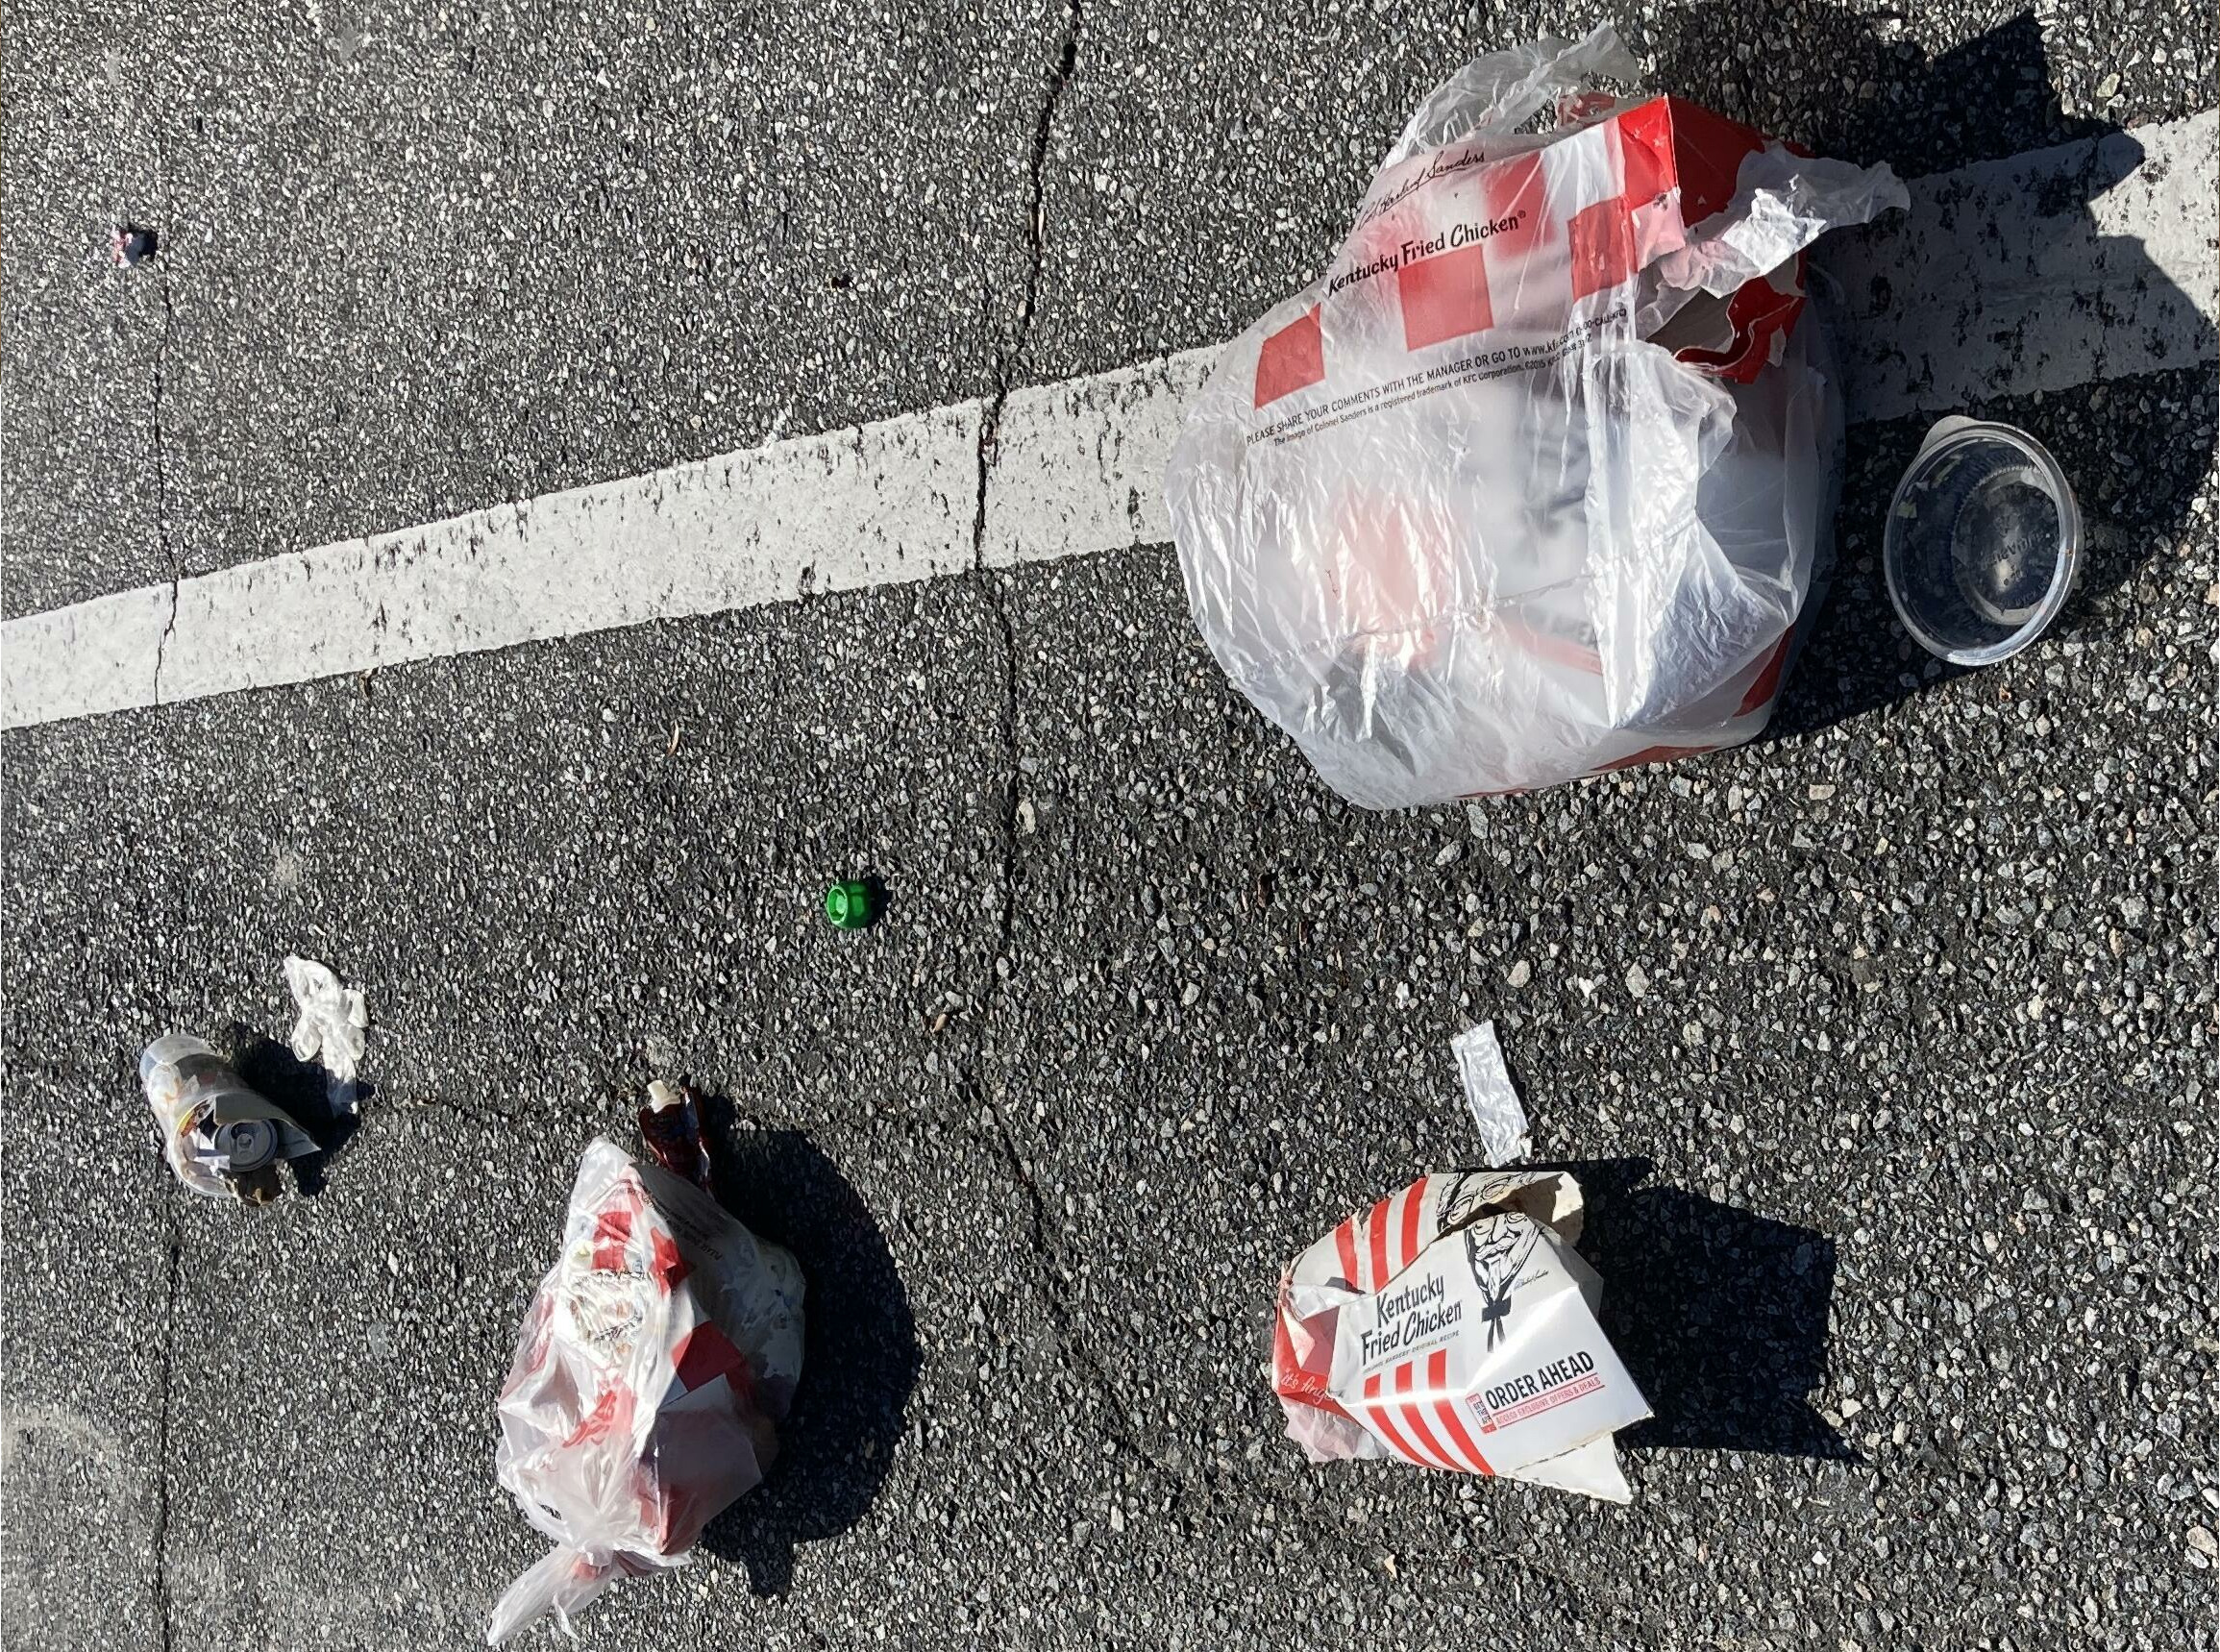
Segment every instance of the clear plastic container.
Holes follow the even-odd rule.
[[[2082,557],[2082,522],[2074,494],[2052,456],[2027,432],[2007,425],[1950,416],[1934,425],[1895,491],[1885,530],[1883,572],[1892,605],[1912,637],[1930,653],[1952,663],[1973,666],[2000,661],[2033,643],[2056,618],[2071,590]]]
[[[180,1180],[194,1193],[210,1197],[237,1197],[260,1204],[281,1191],[275,1163],[317,1151],[314,1142],[289,1116],[245,1084],[226,1060],[206,1042],[192,1035],[172,1032],[158,1039],[141,1053],[138,1069],[142,1089],[160,1129],[165,1157]]]

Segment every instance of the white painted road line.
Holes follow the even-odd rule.
[[[715,457],[399,531],[325,546],[179,582],[145,587],[0,625],[0,727],[13,727],[686,616],[957,573],[974,566],[982,407],[969,403]],[[2212,360],[2220,293],[2220,112],[1913,181],[1911,212],[1827,250],[1854,321],[1843,346],[1850,417],[1866,421]],[[1186,403],[1209,373],[1211,350],[1008,396],[990,464],[979,559],[996,568],[1165,542],[1171,533],[1159,484]]]
[[[368,538],[345,541],[179,582],[174,627],[165,584],[10,621],[0,631],[0,681],[8,727],[327,677],[669,618],[762,605],[805,595],[912,581],[962,571],[973,564],[981,406],[975,402],[721,456]]]
[[[1200,390],[1219,353],[1211,347],[1081,381],[1012,392],[1005,403],[990,477],[983,553],[987,564],[1000,567],[1073,555],[1170,541],[1172,530],[1160,484],[1188,402]]]
[[[1913,183],[1911,209],[1839,241],[1822,261],[1842,285],[1852,320],[1843,344],[1847,400],[1853,419],[1880,419],[2212,361],[2220,277],[2220,112],[1986,163]]]

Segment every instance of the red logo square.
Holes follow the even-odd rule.
[[[1647,208],[1675,183],[1673,133],[1667,100],[1660,98],[1622,113],[1617,124],[1624,198],[1630,209]]]
[[[1526,252],[1542,242],[1548,220],[1546,215],[1547,190],[1542,153],[1537,151],[1491,163],[1483,173],[1483,198],[1490,220],[1517,219],[1517,228],[1497,230],[1490,241],[1497,257]]]
[[[1315,307],[1302,317],[1263,340],[1257,364],[1253,406],[1259,409],[1286,395],[1323,380],[1322,339],[1319,312]]]
[[[1412,350],[1487,330],[1493,324],[1481,242],[1402,266],[1397,276],[1406,347]]]
[[[1625,200],[1615,196],[1579,210],[1568,222],[1568,244],[1571,262],[1572,295],[1574,300],[1616,286],[1634,271],[1631,227]]]

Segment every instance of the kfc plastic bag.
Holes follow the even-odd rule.
[[[1601,1281],[1574,1248],[1583,1218],[1579,1184],[1562,1170],[1430,1174],[1346,1220],[1295,1259],[1281,1282],[1273,1341],[1273,1380],[1293,1438],[1313,1461],[1391,1457],[1440,1470],[1507,1476],[1624,1504],[1632,1498],[1614,1446],[1614,1431],[1650,1416],[1650,1408],[1596,1323]]]
[[[1840,401],[1804,295],[1803,250],[1822,233],[1906,204],[1889,170],[1808,159],[1676,97],[1617,101],[1592,84],[1638,77],[1609,28],[1479,60],[1436,90],[1417,111],[1360,206],[1352,232],[1317,284],[1273,309],[1225,351],[1189,414],[1167,475],[1168,500],[1196,622],[1230,678],[1350,801],[1386,808],[1532,788],[1741,742],[1763,727],[1831,525],[1838,465]],[[1554,131],[1525,130],[1554,108]]]
[[[598,1139],[585,1149],[572,1193],[560,1254],[533,1298],[499,1404],[498,1476],[531,1523],[558,1545],[509,1588],[496,1608],[486,1640],[497,1646],[533,1619],[552,1612],[563,1622],[616,1579],[680,1564],[709,1519],[762,1479],[777,1449],[776,1427],[787,1415],[802,1358],[802,1279],[791,1254],[758,1241],[700,1187]]]

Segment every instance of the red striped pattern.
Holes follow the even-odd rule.
[[[1394,1451],[1405,1460],[1430,1467],[1411,1446],[1397,1429],[1392,1415],[1392,1408],[1380,1402],[1383,1379],[1377,1372],[1366,1379],[1364,1390],[1366,1418]]]
[[[1402,1267],[1416,1260],[1420,1248],[1419,1234],[1419,1220],[1423,1203],[1422,1194],[1424,1185],[1421,1181],[1407,1188],[1401,1196],[1403,1207],[1398,1242]]]
[[[1274,1326],[1275,1385],[1281,1393],[1364,1422],[1397,1456],[1413,1464],[1444,1471],[1491,1474],[1494,1471],[1478,1446],[1463,1399],[1447,1393],[1447,1349],[1439,1349],[1366,1378],[1361,1394],[1345,1414],[1323,1391],[1324,1372],[1300,1369],[1282,1324]],[[1340,1223],[1331,1234],[1340,1279],[1358,1292],[1376,1294],[1416,1261],[1431,1236],[1426,1230],[1426,1192],[1431,1178],[1422,1178]]]
[[[1412,1393],[1417,1374],[1408,1361],[1394,1368],[1392,1392],[1382,1372],[1367,1378],[1364,1388],[1364,1417],[1394,1453],[1419,1466],[1447,1470],[1462,1467],[1435,1436],[1422,1405],[1400,1397]],[[1422,1179],[1374,1205],[1366,1220],[1370,1276],[1356,1283],[1369,1292],[1377,1293],[1415,1260],[1421,1246],[1420,1226],[1426,1182]]]
[[[1428,1425],[1423,1405],[1407,1401],[1399,1407],[1401,1419],[1413,1440],[1424,1452],[1422,1460],[1426,1466],[1453,1471],[1461,1467],[1443,1449]],[[1407,1360],[1399,1363],[1394,1371],[1394,1392],[1399,1395],[1411,1395],[1416,1383],[1415,1362]]]
[[[1342,1271],[1341,1278],[1351,1286],[1356,1286],[1359,1279],[1359,1269],[1354,1231],[1354,1217],[1344,1221],[1335,1230],[1337,1252]]]
[[[1389,1246],[1389,1214],[1394,1198],[1380,1200],[1370,1211],[1368,1227],[1371,1274],[1365,1288],[1377,1293],[1405,1264],[1401,1259],[1391,1261]]]
[[[1447,1383],[1447,1350],[1438,1349],[1420,1359],[1408,1360],[1365,1379],[1359,1411],[1362,1418],[1396,1456],[1418,1466],[1451,1472],[1493,1473],[1459,1410],[1461,1401],[1443,1393]],[[1416,1261],[1426,1241],[1422,1231],[1427,1180],[1420,1179],[1361,1216],[1348,1219],[1336,1230],[1335,1242],[1345,1278],[1359,1290],[1376,1294]]]
[[[1493,1470],[1474,1442],[1459,1414],[1460,1402],[1452,1398],[1443,1398],[1436,1407],[1445,1432],[1461,1457],[1463,1466],[1479,1474],[1492,1474]],[[1438,1392],[1446,1380],[1446,1349],[1435,1351],[1429,1358],[1428,1383]]]

